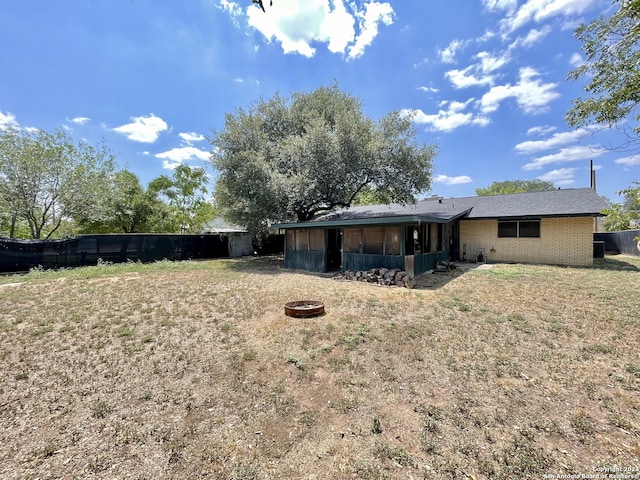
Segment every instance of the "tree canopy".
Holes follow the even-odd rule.
[[[622,195],[626,201],[620,204],[613,204],[611,208],[603,212],[606,216],[603,223],[605,230],[610,231],[619,231],[640,228],[640,182],[634,182],[631,186],[618,192],[618,195]]]
[[[16,225],[21,222],[26,222],[32,239],[50,238],[58,229],[64,221],[81,216],[89,216],[95,213],[96,204],[95,199],[108,195],[109,179],[114,170],[114,160],[110,150],[103,145],[94,147],[82,142],[76,143],[62,131],[52,134],[41,131],[34,133],[11,129],[0,132],[0,207],[10,219],[9,234],[14,237]]]
[[[566,115],[565,119],[571,127],[587,126],[593,123],[611,127],[625,123],[624,127],[627,131],[627,143],[618,147],[628,147],[635,151],[640,143],[640,113],[638,109],[640,102],[640,47],[640,0],[618,1],[619,7],[609,18],[602,16],[588,24],[582,24],[575,32],[576,38],[582,42],[582,48],[586,56],[585,62],[569,73],[569,79],[576,80],[583,78],[588,80],[585,90],[590,96],[586,98],[577,98],[572,101],[573,106]]]
[[[226,114],[224,130],[214,132],[210,140],[213,147],[212,162],[219,174],[214,193],[215,201],[224,217],[255,232],[264,231],[270,223],[293,220],[305,221],[320,213],[351,205],[360,193],[369,189],[394,202],[412,202],[416,194],[427,191],[431,186],[432,162],[437,153],[437,147],[416,142],[416,131],[411,118],[392,111],[377,122],[365,117],[360,99],[341,91],[335,83],[332,87],[321,87],[310,93],[295,93],[288,99],[277,94],[267,101],[261,99],[246,109],[239,108],[233,113]]]
[[[511,180],[494,182],[489,186],[485,188],[477,188],[475,191],[477,196],[486,196],[517,193],[534,192],[555,190],[553,183],[546,181],[536,179],[534,180]]]

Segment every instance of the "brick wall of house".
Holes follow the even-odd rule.
[[[577,217],[573,218],[542,218],[540,229],[540,238],[498,238],[498,220],[461,220],[460,225],[460,249],[467,243],[467,260],[471,259],[476,255],[478,248],[484,248],[489,262],[505,262],[547,264],[578,266],[593,266],[593,219],[589,217]]]

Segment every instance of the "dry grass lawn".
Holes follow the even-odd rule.
[[[640,468],[640,258],[613,257],[597,261],[593,269],[513,265],[423,276],[415,290],[333,280],[327,276],[284,270],[278,258],[267,258],[92,267],[60,272],[33,272],[28,275],[0,277],[0,479],[302,479],[541,478],[545,475],[593,474],[595,469]],[[326,315],[312,320],[284,316],[284,302],[312,298],[325,302]]]

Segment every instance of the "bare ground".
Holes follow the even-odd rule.
[[[545,475],[590,474],[640,467],[640,260],[629,257],[603,259],[590,269],[511,265],[419,277],[415,290],[333,280],[329,277],[283,270],[279,258],[222,260],[157,267],[132,265],[0,279],[0,479],[96,478],[113,479],[296,479],[541,478]],[[284,302],[312,298],[325,302],[326,315],[313,319],[295,319],[283,315]]]

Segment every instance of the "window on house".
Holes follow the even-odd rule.
[[[540,220],[517,220],[515,221],[498,221],[498,238],[540,238]]]

